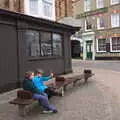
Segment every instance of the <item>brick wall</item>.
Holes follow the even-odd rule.
[[[24,0],[0,0],[0,8],[7,9],[11,11],[18,12],[22,12],[23,14],[24,10]]]
[[[73,16],[73,11],[72,0],[56,0],[55,3],[56,19],[57,20],[58,20],[62,18],[67,17]]]

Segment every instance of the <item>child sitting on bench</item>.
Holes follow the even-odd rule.
[[[51,113],[49,112],[53,113],[56,113],[57,111],[56,107],[52,105],[50,105],[48,100],[48,96],[42,92],[38,89],[36,87],[32,81],[34,77],[34,72],[30,71],[29,71],[25,73],[25,78],[23,84],[23,89],[31,92],[33,95],[32,94],[33,99],[37,99],[41,104],[44,108],[43,114],[44,113]]]
[[[33,80],[34,85],[35,83],[36,88],[40,89],[38,90],[45,93],[48,95],[48,99],[49,98],[53,96],[63,96],[62,93],[60,93],[56,92],[44,84],[44,81],[48,81],[49,80],[53,77],[53,73],[51,73],[51,75],[47,77],[41,76],[43,75],[43,71],[41,69],[37,69],[36,71],[36,75]]]

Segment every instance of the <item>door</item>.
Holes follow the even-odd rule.
[[[86,41],[86,59],[92,59],[92,54],[93,56],[92,49],[92,40],[88,41]]]

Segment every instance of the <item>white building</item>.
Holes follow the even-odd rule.
[[[55,21],[55,0],[24,0],[24,13],[32,16],[37,17],[43,18]]]

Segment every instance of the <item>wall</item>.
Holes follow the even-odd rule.
[[[17,69],[17,40],[16,42],[17,38],[16,28],[14,23],[14,19],[6,17],[4,17],[0,15],[0,40],[1,38],[0,43],[0,78],[1,76],[0,83],[0,92],[5,91],[8,89],[12,89],[17,87],[17,74],[18,76]]]

